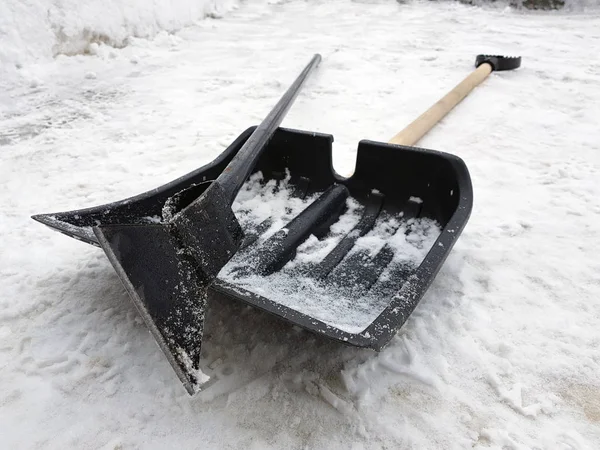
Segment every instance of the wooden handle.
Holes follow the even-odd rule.
[[[388,143],[409,146],[416,144],[432,127],[444,117],[458,104],[478,85],[492,72],[492,66],[487,63],[483,63],[452,90],[404,129],[395,135]]]

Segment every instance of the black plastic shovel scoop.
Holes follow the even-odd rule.
[[[474,72],[387,144],[364,140],[359,143],[355,173],[349,179],[336,174],[332,167],[332,135],[276,128],[307,74],[318,62],[317,55],[262,125],[244,131],[215,161],[158,189],[122,201],[83,210],[36,216],[36,220],[73,237],[102,246],[188,392],[194,393],[208,377],[198,370],[205,308],[223,298],[240,300],[311,331],[355,346],[382,349],[407,319],[435,277],[466,224],[472,208],[472,187],[467,167],[461,159],[448,153],[410,147],[493,71],[519,67],[520,59],[479,55]]]

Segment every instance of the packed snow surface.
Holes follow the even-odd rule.
[[[0,386],[0,431],[3,448],[102,449],[158,448],[497,449],[600,449],[600,118],[600,15],[596,9],[582,13],[533,13],[489,6],[471,7],[453,2],[333,1],[293,1],[247,2],[221,19],[209,18],[174,33],[160,32],[150,40],[134,38],[121,49],[98,42],[94,52],[28,63],[0,80]],[[391,343],[380,353],[342,346],[312,335],[246,306],[225,303],[211,312],[213,324],[206,336],[202,371],[216,381],[204,391],[190,399],[148,331],[102,250],[55,233],[30,219],[31,214],[69,210],[119,200],[166,183],[212,160],[240,133],[263,118],[315,51],[324,59],[283,122],[284,126],[334,134],[335,169],[344,175],[353,172],[356,144],[361,139],[387,140],[470,73],[476,53],[523,54],[523,66],[516,71],[494,73],[418,144],[456,154],[466,161],[474,185],[474,208],[470,221],[421,303]],[[16,22],[34,19],[23,11]]]
[[[0,65],[6,69],[19,68],[34,62],[47,60],[59,54],[69,55],[87,53],[95,53],[101,43],[119,47],[125,46],[134,38],[151,37],[162,31],[176,31],[208,16],[218,16],[234,8],[237,4],[236,0],[130,0],[3,0],[0,4]]]

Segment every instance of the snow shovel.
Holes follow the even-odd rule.
[[[466,224],[472,208],[472,187],[467,167],[461,159],[448,153],[412,147],[418,140],[494,70],[509,70],[520,66],[520,59],[480,55],[476,61],[477,69],[447,95],[387,143],[364,140],[359,142],[355,174],[346,179],[332,170],[332,135],[278,128],[260,151],[255,165],[245,162],[243,173],[232,178],[229,169],[263,125],[245,130],[215,161],[168,184],[126,200],[82,210],[34,216],[36,220],[70,236],[103,247],[166,356],[190,394],[205,386],[208,377],[199,370],[204,312],[224,298],[242,301],[308,330],[351,345],[379,350],[385,346],[407,319],[435,277]],[[219,189],[211,194],[204,181],[217,179],[210,186],[234,179],[235,188]],[[206,254],[195,251],[202,236],[200,229],[215,239],[207,244]],[[211,252],[216,252],[216,260],[210,261]],[[136,286],[131,280],[142,280]]]

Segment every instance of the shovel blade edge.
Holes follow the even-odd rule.
[[[143,224],[139,225],[109,225],[94,227],[95,236],[121,280],[126,290],[156,341],[189,394],[193,394],[201,390],[210,378],[203,374],[199,366],[208,293],[208,283],[203,274],[196,269],[190,257],[179,248],[175,238],[166,224]]]

